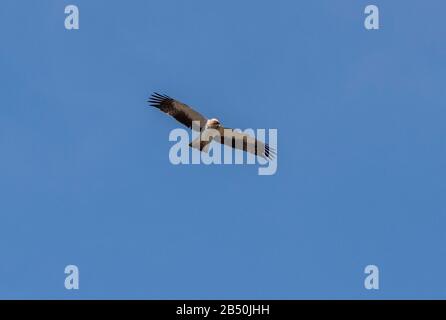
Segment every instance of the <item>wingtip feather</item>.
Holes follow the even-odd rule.
[[[159,92],[154,92],[149,98],[147,101],[151,106],[159,108],[162,104],[168,101],[173,101],[171,100],[173,99],[166,95],[158,93]]]

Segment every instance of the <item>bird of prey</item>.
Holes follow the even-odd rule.
[[[157,93],[153,93],[148,101],[150,105],[157,108],[167,114],[168,114],[187,127],[200,132],[200,137],[196,139],[198,142],[193,141],[190,146],[206,152],[208,146],[213,140],[236,149],[242,150],[261,157],[268,160],[274,159],[276,154],[274,149],[270,147],[267,143],[262,142],[249,135],[235,131],[232,129],[223,127],[217,118],[208,119],[187,105],[168,96]],[[203,138],[209,130],[215,132],[216,129],[218,136],[209,136]],[[192,125],[194,123],[199,125]]]

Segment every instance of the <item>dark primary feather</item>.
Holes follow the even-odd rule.
[[[220,137],[220,143],[227,145],[235,149],[239,149],[265,158],[272,161],[276,156],[276,151],[271,147],[267,144],[260,141],[249,135],[242,133],[240,133],[228,128],[224,128],[222,133]]]
[[[200,131],[205,127],[207,119],[202,115],[187,105],[180,102],[168,96],[157,93],[151,95],[148,101],[150,105],[157,108],[173,117],[178,121],[188,127],[192,129],[192,121],[200,121]]]

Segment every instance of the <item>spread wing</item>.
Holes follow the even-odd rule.
[[[262,157],[266,159],[271,160],[275,158],[276,154],[275,150],[268,145],[268,144],[256,139],[249,135],[235,131],[232,129],[224,128],[224,130],[220,130],[224,133],[220,135],[220,143],[227,145],[233,148],[245,151]]]
[[[192,129],[192,121],[199,121],[200,125],[200,131],[205,127],[207,120],[205,117],[187,105],[180,102],[165,95],[155,93],[151,95],[148,101],[150,105],[157,108],[173,117],[178,121],[188,127]]]

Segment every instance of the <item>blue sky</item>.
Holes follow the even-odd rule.
[[[0,7],[0,255],[0,298],[122,298],[126,299],[219,298],[320,299],[341,298],[446,298],[446,191],[445,184],[446,50],[444,21],[445,1],[243,1],[169,1],[3,0]],[[152,91],[160,91],[189,103],[209,117],[218,117],[226,126],[244,128],[278,128],[278,174],[258,177],[256,166],[176,166],[170,165],[168,133],[179,125],[144,102]],[[374,4],[380,7],[381,30],[368,32],[363,26],[365,5]],[[364,266],[375,263],[380,268],[380,290],[364,290]],[[69,291],[64,288],[64,268],[71,263],[80,268],[80,291]],[[81,30],[66,31],[64,9],[67,4],[79,5]]]

